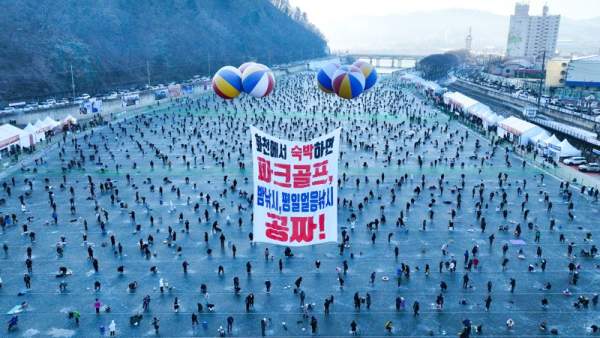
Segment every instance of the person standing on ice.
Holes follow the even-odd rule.
[[[157,317],[153,317],[152,324],[153,327],[155,332],[155,335],[159,335],[159,327],[160,322],[158,318]]]
[[[97,315],[100,314],[100,309],[102,304],[101,303],[98,298],[96,298],[94,304],[95,311]]]
[[[112,336],[116,336],[116,324],[114,320],[111,320],[111,321],[109,325],[109,335]]]

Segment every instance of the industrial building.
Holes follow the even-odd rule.
[[[592,90],[596,91],[600,90],[600,56],[596,55],[571,60],[568,65],[566,72],[566,76],[565,85],[570,88],[577,88],[585,90]]]

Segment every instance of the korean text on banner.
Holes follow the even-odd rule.
[[[282,140],[267,134],[251,126],[250,128],[252,145],[254,189],[253,208],[254,213],[253,232],[255,241],[290,246],[302,246],[337,241],[337,200],[340,129],[307,142],[301,142]]]

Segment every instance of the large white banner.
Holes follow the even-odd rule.
[[[299,142],[282,140],[267,134],[252,126],[250,128],[252,144],[254,188],[253,209],[254,213],[253,232],[255,241],[290,246],[302,246],[337,241],[337,203],[339,147],[340,129],[307,142]]]

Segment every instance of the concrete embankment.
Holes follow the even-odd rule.
[[[71,105],[64,107],[59,107],[48,109],[40,110],[24,113],[0,115],[0,124],[5,123],[14,122],[19,126],[23,126],[29,123],[34,124],[38,119],[42,120],[49,116],[55,120],[61,120],[70,115],[79,120],[90,118],[94,114],[81,114],[80,109],[78,105]],[[102,114],[109,114],[119,112],[128,109],[132,109],[155,104],[154,93],[148,92],[144,93],[140,93],[140,100],[137,105],[128,107],[123,107],[121,99],[107,100],[103,100],[102,107]]]

